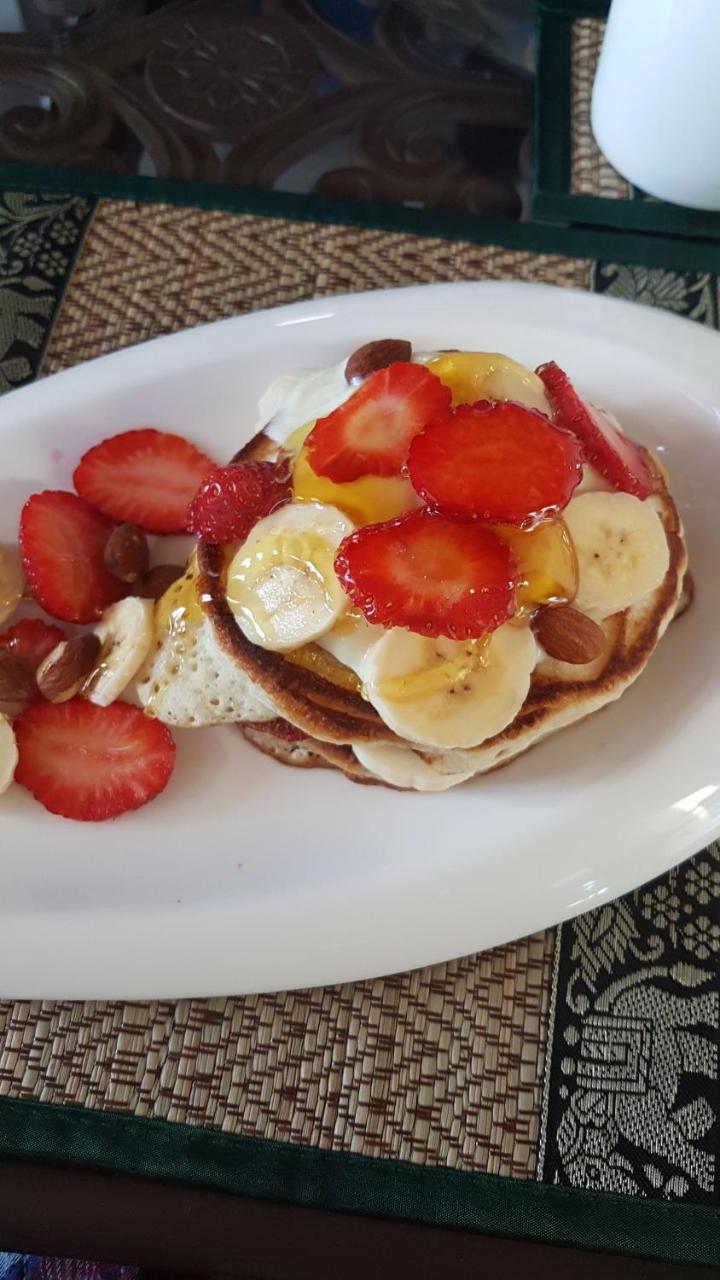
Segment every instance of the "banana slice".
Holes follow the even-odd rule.
[[[285,505],[258,522],[245,542],[236,553],[228,568],[227,595],[229,604],[247,638],[261,647],[279,652],[295,649],[328,632],[349,606],[349,601],[334,572],[334,558],[340,542],[353,531],[354,525],[334,506],[310,502]]]
[[[18,760],[18,751],[14,731],[8,718],[0,713],[0,796],[7,790],[13,779]]]
[[[96,671],[90,676],[84,691],[86,697],[97,706],[108,706],[119,698],[134,678],[149,656],[154,636],[153,620],[155,607],[152,601],[134,597],[127,597],[112,605],[106,610],[94,630],[101,642],[100,658]]]
[[[542,381],[534,372],[502,353],[457,351],[438,354],[427,362],[427,366],[453,393],[453,404],[472,403],[480,399],[511,400],[552,417],[551,410]]]
[[[356,743],[353,747],[354,754],[360,763],[373,775],[395,787],[430,792],[445,791],[469,779],[475,772],[473,768],[460,772],[449,773],[439,771],[430,761],[408,746],[389,743]]]
[[[24,578],[21,567],[19,554],[15,548],[0,544],[0,625],[4,624],[16,610],[22,598],[24,590]]]
[[[537,659],[537,646],[529,627],[505,624],[482,641],[458,642],[443,638],[432,639],[397,628],[391,629],[369,650],[364,667],[365,694],[385,723],[400,736],[414,743],[445,748],[471,748],[504,729],[520,710],[529,690],[531,674]]]
[[[669,567],[669,549],[665,529],[652,503],[624,493],[592,492],[573,498],[563,512],[563,517],[572,537],[578,559],[579,583],[574,606],[600,620],[632,606],[660,585]]]

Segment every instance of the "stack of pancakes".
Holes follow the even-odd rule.
[[[600,656],[584,666],[543,657],[534,670],[528,695],[518,715],[502,732],[471,749],[435,749],[406,743],[389,729],[363,695],[356,677],[338,663],[330,679],[326,662],[321,673],[300,665],[289,655],[260,648],[245,637],[228,604],[225,591],[226,559],[222,548],[199,542],[193,572],[178,584],[178,603],[191,590],[195,599],[178,627],[158,636],[157,648],[138,683],[139,699],[166,723],[181,726],[237,722],[248,742],[283,763],[300,767],[333,767],[360,783],[381,781],[371,766],[402,752],[424,776],[427,790],[442,786],[502,766],[550,734],[572,724],[620,697],[641,673],[670,622],[689,604],[692,591],[681,524],[665,475],[651,454],[644,452],[653,480],[652,502],[662,522],[668,544],[669,566],[661,584],[638,604],[602,621],[606,644]],[[238,462],[277,458],[281,448],[261,430],[237,457]],[[381,767],[376,772],[393,777],[396,771]]]

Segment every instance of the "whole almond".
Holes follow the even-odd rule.
[[[533,624],[536,637],[548,655],[558,660],[575,665],[586,664],[599,657],[605,647],[605,637],[602,628],[588,616],[570,606],[545,606],[539,610]]]
[[[142,530],[131,524],[123,524],[116,527],[110,535],[105,550],[105,564],[110,573],[127,583],[135,583],[144,577],[149,568],[149,550],[146,536]]]
[[[396,362],[408,362],[412,355],[412,346],[409,341],[396,339],[383,339],[370,342],[357,349],[349,358],[345,367],[345,378],[348,383],[368,376]]]
[[[94,633],[90,632],[74,637],[57,645],[38,667],[36,675],[38,689],[45,699],[53,703],[66,702],[77,694],[95,666],[101,647],[100,639]]]
[[[17,707],[31,700],[35,694],[35,681],[31,667],[21,658],[0,646],[0,704]]]
[[[153,567],[136,587],[136,593],[139,597],[158,601],[174,582],[184,575],[185,567],[163,564]]]

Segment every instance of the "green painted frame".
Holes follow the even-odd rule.
[[[641,231],[720,240],[720,214],[686,208],[659,201],[623,200],[592,196],[573,195],[570,190],[570,122],[571,28],[573,20],[582,17],[606,17],[611,0],[539,0],[537,25],[537,68],[535,110],[535,166],[532,199],[533,216],[541,221],[585,224],[631,231]]]
[[[715,241],[698,236],[692,240],[586,226],[572,227],[533,222],[511,222],[440,210],[420,210],[387,203],[331,200],[321,197],[174,179],[157,179],[132,175],[102,174],[80,169],[0,163],[0,190],[74,194],[157,203],[341,225],[369,227],[445,239],[497,245],[532,252],[594,258],[598,260],[695,271],[720,271],[720,247]]]

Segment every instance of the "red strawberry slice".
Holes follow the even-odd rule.
[[[30,497],[21,512],[19,538],[26,577],[35,598],[50,615],[62,620],[79,623],[92,622],[111,604],[127,593],[128,588],[106,569],[104,561],[105,547],[113,525],[75,494],[58,491],[47,491]]]
[[[84,700],[74,699],[63,704],[38,703],[25,710],[14,723],[19,757],[14,779],[29,791],[52,813],[79,821],[103,821],[139,807],[155,797],[167,784],[174,767],[175,746],[168,729],[158,721],[148,718],[137,708],[121,703],[102,708]]]
[[[410,441],[430,420],[450,406],[452,392],[422,365],[398,361],[371,375],[351,397],[329,415],[318,420],[306,440],[309,463],[316,474],[325,476],[338,483],[351,481],[368,474],[387,476],[399,474],[406,460]]]
[[[423,635],[456,638],[478,637],[498,627],[513,613],[515,568],[509,548],[490,531],[477,524],[423,509],[387,522],[365,526],[347,537],[341,544],[335,557],[335,570],[346,592],[370,622],[390,627],[404,627]]]
[[[188,531],[208,542],[218,544],[245,538],[257,521],[290,499],[291,493],[288,461],[235,464],[214,469],[203,482],[188,508],[186,521]]]
[[[532,524],[540,516],[557,512],[565,506],[582,477],[580,447],[574,436],[553,426],[544,415],[513,402],[479,402],[473,405],[462,405],[430,424],[412,443],[407,468],[416,492],[430,505],[450,513],[518,525]]]
[[[121,523],[132,523],[151,533],[180,534],[184,532],[187,509],[201,482],[215,466],[213,461],[183,438],[173,434],[149,428],[129,431],[107,439],[84,454],[74,473],[73,482],[78,493],[100,512]]]
[[[614,426],[605,416],[598,413],[578,395],[563,370],[553,361],[539,367],[536,372],[543,382],[558,425],[575,435],[582,445],[585,457],[616,489],[644,500],[652,491],[652,483],[647,466],[637,446]]]
[[[38,619],[23,619],[0,635],[0,646],[5,648],[27,664],[34,672],[53,649],[65,639],[63,632],[57,627]]]
[[[257,722],[251,726],[289,743],[294,743],[306,740],[308,734],[297,728],[286,719],[278,717],[269,721]]]

